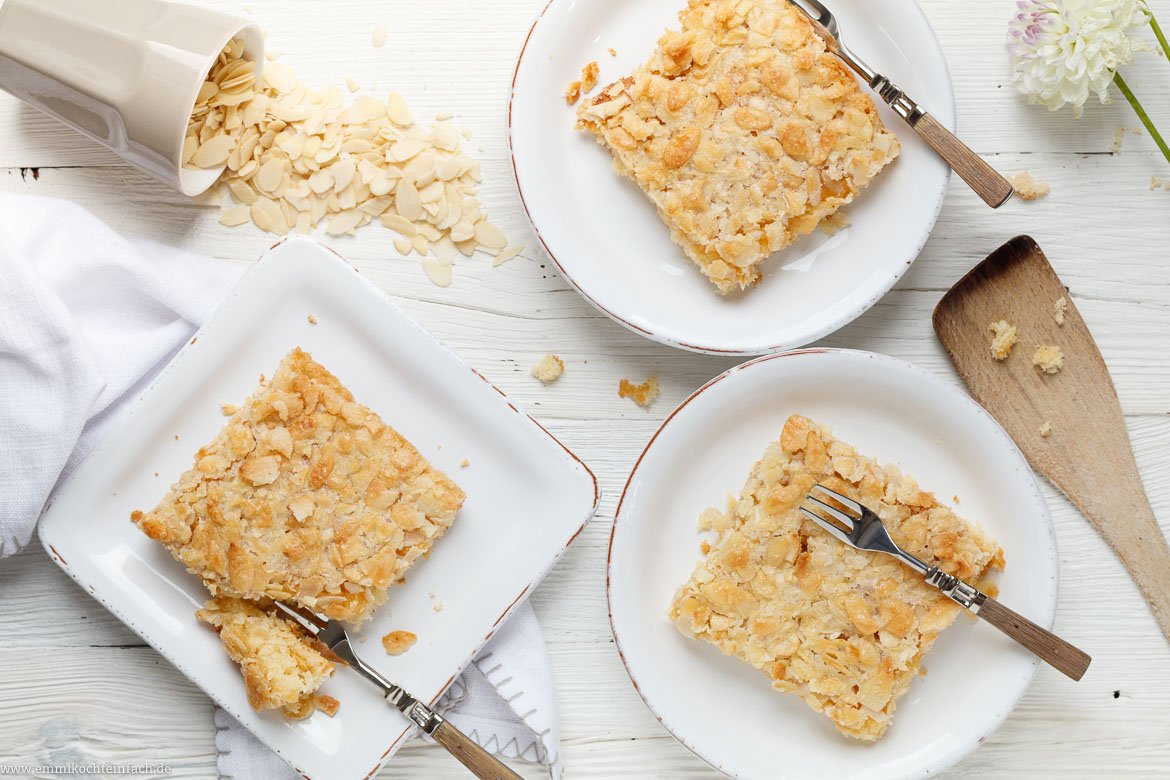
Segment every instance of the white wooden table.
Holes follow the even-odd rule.
[[[252,13],[306,82],[322,87],[351,77],[378,93],[400,90],[420,118],[451,110],[473,131],[485,174],[482,201],[510,236],[529,245],[522,258],[494,271],[486,261],[460,262],[451,288],[431,286],[414,259],[397,259],[383,229],[329,242],[386,290],[415,318],[521,404],[588,462],[600,478],[604,496],[596,518],[532,598],[544,626],[555,668],[568,778],[710,778],[716,775],[665,732],[636,696],[615,651],[606,615],[604,565],[614,505],[634,460],[663,417],[694,388],[733,364],[733,360],[683,353],[644,340],[598,314],[562,280],[534,242],[515,193],[507,161],[503,118],[514,58],[543,1],[252,0]],[[945,289],[1005,239],[1028,232],[1044,247],[1092,329],[1115,379],[1151,500],[1170,529],[1170,275],[1170,190],[1149,191],[1151,173],[1170,179],[1170,169],[1146,136],[1126,135],[1122,154],[1111,155],[1115,129],[1139,124],[1125,103],[1089,106],[1082,121],[1024,105],[1010,86],[1003,42],[1012,0],[922,0],[947,53],[956,89],[961,136],[1004,172],[1027,170],[1052,185],[1051,196],[1033,203],[1014,202],[993,214],[956,178],[933,236],[909,273],[877,307],[823,343],[878,351],[907,359],[957,381],[930,328],[930,311]],[[36,545],[0,565],[0,762],[166,762],[176,777],[208,778],[215,774],[211,702],[59,571]],[[1004,727],[947,776],[1037,777],[1168,776],[1170,768],[1170,649],[1114,555],[1069,503],[1046,484],[1060,542],[1062,581],[1057,630],[1095,656],[1087,678],[1075,685],[1046,667]],[[251,228],[230,229],[104,151],[4,95],[0,105],[0,190],[68,198],[92,210],[118,230],[244,263],[255,259],[273,240]],[[1150,55],[1125,75],[1164,129],[1170,132],[1170,63]],[[414,745],[402,751],[380,777],[463,778],[462,770],[441,751]],[[647,412],[616,396],[617,381],[652,374],[661,378],[662,398]],[[568,366],[562,381],[543,388],[528,371],[549,350],[563,356]],[[389,25],[389,43],[379,50],[369,44],[377,23]],[[249,9],[232,0],[204,0],[227,11]],[[1151,0],[1169,23],[1170,0]]]

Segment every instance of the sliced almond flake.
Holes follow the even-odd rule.
[[[506,248],[497,255],[493,260],[492,267],[497,267],[511,260],[520,254],[524,250],[524,245],[513,245]]]
[[[308,211],[304,211],[298,214],[294,228],[297,233],[304,234],[309,234],[312,228],[311,219],[311,215]]]
[[[346,85],[350,92],[356,92],[361,88],[358,82],[352,78],[346,78]]]
[[[387,176],[382,174],[369,183],[369,188],[371,193],[377,196],[383,196],[390,192],[394,186],[394,181]]]
[[[457,242],[454,244],[462,254],[469,257],[473,256],[477,248],[477,246],[474,240],[467,240],[469,241]]]
[[[205,206],[218,206],[222,201],[223,192],[221,186],[217,184],[200,194],[193,197],[192,200],[196,205]]]
[[[412,239],[400,236],[393,239],[393,245],[400,255],[406,256],[410,254],[413,249]]]
[[[383,212],[380,217],[381,224],[387,228],[395,231],[404,237],[411,238],[417,233],[413,223],[394,212]]]
[[[225,164],[234,142],[232,136],[220,135],[211,138],[197,148],[190,162],[201,169],[214,168]]]
[[[431,245],[431,251],[436,258],[445,263],[452,264],[458,251],[454,243],[447,237],[443,237]]]
[[[434,127],[433,134],[434,145],[438,148],[448,151],[454,151],[458,148],[461,137],[457,128],[453,125],[449,123],[440,123]]]
[[[265,55],[267,60],[272,61],[279,59],[282,55],[283,51],[276,49],[272,49],[266,51]]]
[[[195,136],[187,135],[184,140],[181,155],[181,161],[183,165],[187,165],[192,159],[198,148],[198,140]]]
[[[422,216],[422,205],[417,188],[409,180],[402,180],[397,186],[395,192],[397,211],[406,219],[416,223]]]
[[[336,215],[331,218],[325,232],[332,235],[352,234],[357,226],[363,215],[359,211],[353,210],[347,210]]]
[[[274,225],[269,211],[263,206],[261,201],[258,198],[249,208],[249,213],[252,221],[258,228],[267,232],[274,232]]]
[[[233,227],[241,225],[250,221],[249,206],[244,204],[239,204],[230,208],[222,213],[219,219],[219,223],[229,227]]]
[[[260,189],[270,193],[274,192],[279,188],[284,176],[285,160],[273,157],[262,165],[256,175],[254,183]]]
[[[473,239],[475,235],[475,227],[465,219],[463,219],[451,228],[450,233],[451,240],[460,242]]]
[[[371,39],[372,45],[376,48],[380,48],[386,44],[388,32],[386,25],[380,24],[374,28]]]
[[[503,232],[498,228],[485,220],[479,222],[475,225],[474,234],[475,241],[480,245],[489,248],[501,250],[507,246],[507,239]]]
[[[404,127],[413,125],[413,117],[403,97],[397,93],[391,93],[388,98],[387,103],[387,116],[395,123]]]
[[[263,71],[262,78],[266,84],[270,86],[279,93],[284,94],[288,93],[295,89],[298,85],[297,77],[291,69],[282,63],[273,62],[267,64]]]
[[[386,160],[389,162],[404,162],[414,157],[423,151],[427,146],[421,141],[410,139],[406,139],[393,144],[386,150]]]
[[[334,188],[335,182],[333,175],[328,171],[318,171],[311,175],[308,181],[309,187],[314,193],[321,194],[329,191]]]
[[[413,238],[412,243],[413,248],[421,255],[425,255],[429,249],[429,241],[424,235],[418,234]]]
[[[436,286],[447,288],[452,282],[452,276],[453,264],[449,262],[444,262],[435,257],[427,256],[422,259],[422,266],[427,276]]]

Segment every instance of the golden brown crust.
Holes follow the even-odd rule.
[[[334,670],[334,663],[326,657],[315,641],[297,625],[242,599],[227,597],[218,597],[209,601],[196,613],[198,618],[215,628],[229,656],[240,666],[249,702],[255,710],[282,708],[288,717],[296,719],[307,717],[314,709],[313,694]]]
[[[446,475],[431,466],[416,449],[368,408],[357,403],[336,378],[298,348],[283,360],[271,381],[259,387],[212,442],[197,453],[194,468],[185,473],[153,511],[131,515],[144,532],[167,547],[189,570],[201,577],[212,593],[253,599],[290,600],[339,620],[362,621],[386,598],[386,592],[452,523],[465,495]]]
[[[783,0],[692,0],[680,15],[681,29],[665,33],[652,57],[630,76],[613,83],[578,108],[578,127],[591,133],[612,153],[617,171],[633,179],[657,208],[675,240],[722,293],[756,283],[761,261],[811,231],[853,198],[899,151],[898,139],[884,128],[873,102],[838,58],[829,53],[805,17]]]
[[[764,671],[775,689],[799,695],[811,708],[828,716],[842,733],[868,742],[878,739],[887,730],[898,698],[905,693],[938,634],[956,618],[960,607],[923,582],[922,577],[892,558],[850,548],[801,516],[798,508],[808,490],[817,482],[857,500],[878,512],[893,539],[911,553],[953,575],[973,582],[1003,564],[1002,550],[978,528],[962,520],[893,466],[880,466],[805,417],[793,416],[753,469],[739,497],[730,500],[726,513],[711,509],[703,513],[700,528],[718,533],[718,538],[675,597],[669,615],[683,634],[706,641]]]

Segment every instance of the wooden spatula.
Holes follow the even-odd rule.
[[[1147,600],[1164,634],[1170,639],[1170,548],[1161,532],[1139,477],[1114,384],[1092,336],[1070,298],[1061,327],[1054,318],[1054,303],[1068,293],[1034,239],[1021,235],[1002,246],[965,276],[941,300],[933,314],[934,330],[975,399],[999,421],[1036,469],[1050,479],[1083,512],[1118,555]],[[1004,319],[1018,328],[1019,342],[1006,361],[991,359],[989,324]],[[1038,345],[1057,344],[1064,353],[1064,370],[1046,376],[1033,366],[1031,356]],[[1046,421],[1052,426],[1047,438],[1039,431]]]

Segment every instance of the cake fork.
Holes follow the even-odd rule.
[[[806,496],[801,512],[839,540],[857,549],[884,553],[897,558],[923,576],[925,581],[968,610],[986,621],[1073,680],[1080,680],[1092,660],[1089,655],[1006,607],[969,584],[944,572],[937,566],[931,566],[901,548],[892,540],[879,517],[867,507],[822,485],[816,485]],[[813,495],[817,491],[840,506],[835,506]]]
[[[787,0],[808,17],[817,33],[824,39],[829,51],[836,55],[868,84],[990,207],[997,208],[1005,203],[1014,192],[1012,185],[1001,175],[932,116],[921,108],[888,78],[869,67],[841,41],[837,18],[818,0]]]
[[[518,775],[425,704],[412,696],[401,687],[391,682],[359,658],[353,649],[350,638],[342,625],[307,609],[275,602],[277,608],[327,647],[336,657],[383,690],[385,699],[425,733],[433,738],[480,780],[523,780]]]

